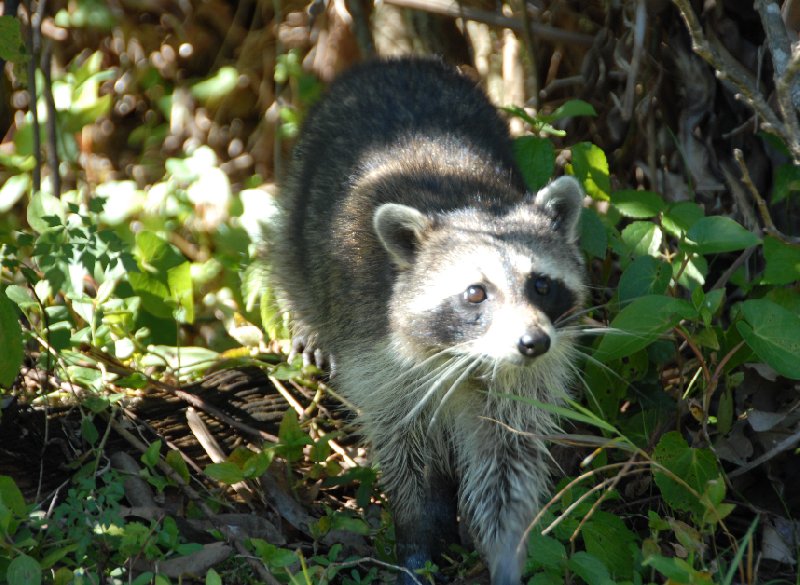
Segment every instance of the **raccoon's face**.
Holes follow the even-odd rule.
[[[576,180],[562,177],[538,193],[535,202],[520,205],[502,217],[490,216],[473,209],[462,210],[434,221],[413,208],[390,204],[382,206],[375,213],[375,229],[393,260],[400,269],[393,293],[391,307],[392,332],[400,349],[413,359],[423,359],[439,351],[485,357],[499,363],[521,366],[533,363],[535,358],[561,350],[571,337],[560,334],[557,324],[582,304],[585,295],[582,260],[575,241],[582,194]]]

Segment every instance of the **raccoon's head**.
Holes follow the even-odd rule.
[[[495,364],[520,366],[549,361],[547,356],[564,355],[572,345],[571,336],[559,330],[559,321],[582,306],[585,298],[584,266],[576,239],[583,195],[578,182],[569,176],[552,182],[529,200],[507,209],[468,207],[446,212],[427,215],[412,207],[389,203],[376,208],[372,225],[397,270],[390,306],[391,333],[397,349],[415,362],[440,352],[486,358]]]

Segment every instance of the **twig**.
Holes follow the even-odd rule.
[[[778,3],[771,0],[755,0],[755,8],[759,15],[765,34],[767,46],[771,55],[774,69],[774,74],[776,82],[781,78],[785,78],[789,81],[791,86],[792,102],[795,108],[800,107],[800,88],[797,84],[792,82],[793,76],[786,78],[792,52],[791,44]]]
[[[765,462],[782,452],[792,448],[800,442],[800,431],[797,431],[780,441],[771,449],[760,456],[732,471],[727,474],[730,478],[736,477],[745,473]]]
[[[44,45],[42,56],[41,67],[44,81],[42,90],[47,110],[46,128],[47,132],[47,153],[52,183],[53,195],[59,199],[61,192],[61,183],[59,159],[57,145],[57,136],[56,111],[52,87],[52,41],[48,40]],[[44,7],[44,0],[42,0],[42,10]],[[41,38],[41,30],[38,34]]]
[[[791,244],[800,244],[800,237],[792,237],[784,234],[776,228],[771,216],[767,203],[761,196],[754,184],[751,178],[745,162],[741,149],[734,149],[733,153],[742,175],[742,181],[748,189],[756,203],[758,211],[764,225],[764,232],[785,242]]]
[[[346,7],[352,18],[356,41],[362,56],[366,58],[371,57],[375,55],[375,48],[373,39],[367,16],[366,15],[361,0],[345,0]]]
[[[271,585],[280,585],[279,581],[275,578],[263,564],[253,557],[251,553],[232,530],[224,523],[219,521],[218,517],[208,506],[198,492],[184,481],[180,474],[159,457],[156,464],[160,471],[166,475],[180,487],[189,499],[193,501],[214,526],[223,534],[228,542],[233,545],[239,553],[254,570],[262,580]],[[142,453],[147,452],[148,447],[112,417],[110,423],[118,434],[131,445]]]
[[[503,15],[466,6],[461,9],[455,1],[447,0],[383,0],[388,4],[406,8],[448,16],[455,18],[463,18],[497,27],[508,28],[521,33],[524,25],[518,19],[507,17]],[[530,30],[536,37],[543,40],[587,47],[591,46],[594,40],[593,36],[574,32],[536,23],[530,23]]]
[[[730,82],[739,93],[741,97],[763,120],[763,126],[783,139],[796,162],[800,163],[800,134],[792,134],[769,105],[763,95],[758,91],[756,82],[748,71],[738,62],[716,38],[706,39],[701,25],[691,5],[690,0],[673,0],[685,22],[692,41],[692,47],[694,51],[715,69],[718,79]]]
[[[28,18],[28,25],[26,29],[26,47],[30,55],[28,63],[28,82],[29,108],[32,118],[33,150],[35,165],[32,172],[33,188],[34,193],[41,190],[41,174],[42,162],[40,132],[40,126],[37,108],[38,96],[36,86],[36,68],[39,58],[41,37],[40,16],[36,14],[32,6],[33,0],[27,0],[25,4]]]

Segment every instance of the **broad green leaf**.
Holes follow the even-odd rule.
[[[149,445],[145,452],[141,457],[142,462],[148,467],[153,468],[157,465],[159,459],[162,443],[160,438]]]
[[[0,290],[0,349],[0,387],[9,387],[17,377],[23,362],[24,354],[21,325],[14,305],[6,295],[5,290]]]
[[[686,441],[678,432],[673,431],[663,435],[653,453],[653,460],[669,470],[699,494],[703,494],[709,481],[719,478],[716,456],[708,449],[690,448]],[[693,513],[697,519],[702,518],[704,506],[700,499],[689,491],[681,484],[662,471],[654,470],[654,478],[665,501],[674,509]]]
[[[24,554],[19,554],[12,559],[8,566],[6,573],[6,579],[9,585],[40,585],[42,581],[42,568],[37,560]]]
[[[595,258],[605,258],[608,244],[608,237],[606,228],[594,210],[589,208],[584,208],[581,210],[580,231],[580,242],[581,248]]]
[[[766,262],[766,266],[762,280],[762,284],[781,285],[800,281],[800,246],[789,244],[771,236],[767,236],[764,240],[764,254]]]
[[[618,286],[619,302],[625,303],[639,297],[652,294],[661,295],[667,290],[672,276],[672,267],[668,263],[650,256],[640,256],[629,265],[622,274]]]
[[[635,190],[620,190],[611,194],[611,202],[619,211],[624,216],[634,218],[650,218],[655,217],[666,209],[667,205],[657,193],[651,191]]]
[[[211,478],[227,485],[231,485],[243,481],[245,478],[243,471],[235,464],[230,462],[223,462],[219,463],[211,463],[204,468],[204,473]]]
[[[633,574],[634,557],[633,552],[636,546],[637,537],[625,524],[619,517],[598,509],[580,531],[586,546],[586,551],[603,562],[615,579],[630,579]]]
[[[634,257],[649,255],[654,257],[659,255],[663,238],[663,234],[659,226],[654,223],[646,221],[635,221],[624,228],[621,234],[621,239],[630,255]]]
[[[665,231],[676,237],[681,237],[698,221],[704,216],[703,210],[701,206],[692,202],[680,202],[670,206],[663,214],[661,223]]]
[[[588,195],[595,200],[609,201],[610,183],[608,165],[605,153],[595,145],[587,142],[583,142],[571,147],[572,161],[568,168],[575,177],[580,181]]]
[[[4,15],[0,17],[0,60],[15,62],[19,63],[24,60],[26,55],[20,29],[20,21],[13,15]]]
[[[33,195],[27,209],[27,217],[28,223],[36,232],[43,233],[52,227],[52,221],[46,218],[57,217],[62,225],[66,216],[64,204],[52,194],[41,191]]]
[[[800,166],[789,163],[780,165],[776,168],[773,183],[773,188],[771,202],[774,205],[786,199],[790,194],[800,192]]]
[[[669,583],[682,584],[697,583],[693,578],[695,571],[685,560],[673,557],[667,557],[655,555],[644,558],[643,565],[653,568],[669,579]]]
[[[165,456],[165,462],[188,484],[191,480],[191,476],[186,462],[178,451],[170,449]]]
[[[183,262],[183,263],[168,270],[167,273],[167,279],[170,291],[171,299],[175,301],[179,309],[178,313],[175,315],[178,320],[185,323],[192,323],[194,319],[193,288],[193,284],[191,272],[191,266],[189,262]]]
[[[221,577],[214,569],[209,569],[206,574],[205,579],[205,585],[223,585]]]
[[[721,253],[741,250],[758,244],[762,241],[757,235],[749,231],[730,218],[722,216],[703,217],[694,223],[687,233],[688,240],[687,245],[694,251],[701,254],[708,254]]]
[[[596,111],[592,105],[580,99],[570,99],[560,106],[550,114],[542,115],[537,116],[540,120],[551,123],[557,121],[571,117],[582,116],[597,116]]]
[[[550,140],[534,136],[525,136],[516,139],[513,144],[515,159],[529,190],[535,192],[545,186],[553,173],[555,165],[555,155],[554,148]]]
[[[581,578],[586,583],[594,585],[614,585],[607,568],[599,559],[586,552],[581,551],[574,554],[570,559],[568,565],[569,569]]]
[[[647,346],[676,325],[682,320],[693,316],[697,313],[688,301],[661,295],[649,295],[637,299],[623,309],[612,321],[610,325],[611,331],[605,334],[593,356],[600,361],[606,362],[629,355]]]
[[[567,559],[566,547],[558,540],[549,536],[543,535],[536,531],[531,534],[528,543],[528,559],[527,569],[532,570],[544,568],[551,568],[561,570]]]
[[[26,172],[21,174],[10,176],[0,188],[0,213],[4,213],[11,209],[27,192],[30,185],[30,176]]]
[[[313,442],[306,432],[300,427],[298,416],[294,410],[290,408],[285,413],[279,428],[279,436],[280,442],[276,448],[277,452],[289,461],[296,461],[302,458],[303,446],[309,445]]]
[[[740,306],[745,320],[737,322],[737,328],[749,347],[765,362],[782,375],[791,379],[800,380],[800,317],[769,300],[747,300]]]

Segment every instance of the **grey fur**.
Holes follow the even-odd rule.
[[[272,250],[273,280],[306,339],[311,337],[333,357],[333,384],[358,408],[364,435],[372,445],[395,516],[399,560],[412,570],[443,551],[443,541],[456,537],[455,517],[458,512],[488,563],[494,585],[518,585],[525,556],[524,533],[548,487],[548,457],[542,437],[557,428],[552,414],[504,396],[510,393],[558,405],[572,380],[574,349],[572,329],[557,327],[557,319],[583,304],[585,293],[583,261],[576,243],[582,195],[577,180],[560,178],[536,194],[528,194],[514,161],[507,126],[475,84],[436,60],[405,59],[364,64],[339,78],[307,119],[280,201],[280,221]],[[524,340],[546,336],[549,346],[535,348],[525,352]]]

